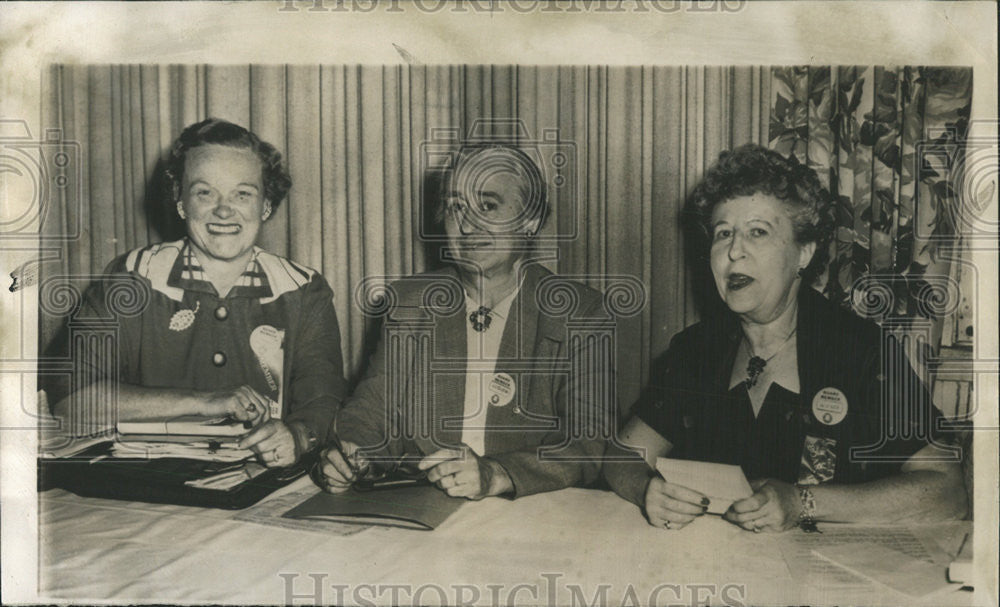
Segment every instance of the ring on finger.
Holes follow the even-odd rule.
[[[664,523],[664,527],[669,530],[672,529],[672,522],[668,520],[667,519]]]

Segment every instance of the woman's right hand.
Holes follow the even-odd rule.
[[[322,488],[331,493],[340,493],[348,490],[357,478],[360,467],[356,459],[356,454],[358,446],[348,441],[342,441],[339,446],[334,445],[324,450],[321,455],[318,464],[318,474],[315,479]]]
[[[663,478],[656,476],[651,479],[647,487],[644,502],[644,511],[650,525],[655,527],[675,530],[682,528],[706,511],[710,502],[708,497],[698,492],[685,487],[667,482]]]
[[[207,417],[214,417],[227,416],[242,422],[253,422],[263,418],[268,410],[268,399],[249,386],[244,385],[237,388],[210,392],[204,395],[201,400],[200,413]]]

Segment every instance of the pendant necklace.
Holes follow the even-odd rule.
[[[784,340],[777,350],[765,359],[755,354],[752,346],[744,333],[744,340],[747,345],[750,356],[746,370],[747,376],[744,383],[748,389],[755,386],[767,363],[783,350],[797,331],[797,326]]]

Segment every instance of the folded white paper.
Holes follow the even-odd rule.
[[[753,492],[740,466],[687,460],[664,458],[657,458],[656,469],[667,482],[683,486],[706,495],[711,500],[707,511],[716,514],[723,514],[734,501],[751,496]]]

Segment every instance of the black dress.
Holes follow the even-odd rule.
[[[768,478],[803,484],[865,482],[897,473],[905,460],[930,442],[942,444],[941,413],[932,403],[926,388],[912,370],[897,340],[874,324],[839,308],[808,287],[799,296],[797,351],[800,391],[799,395],[772,383],[756,419],[745,387],[741,384],[729,390],[732,367],[742,335],[737,318],[731,314],[691,326],[674,337],[666,354],[656,362],[649,384],[632,411],[673,445],[670,457],[740,465],[749,479]]]

